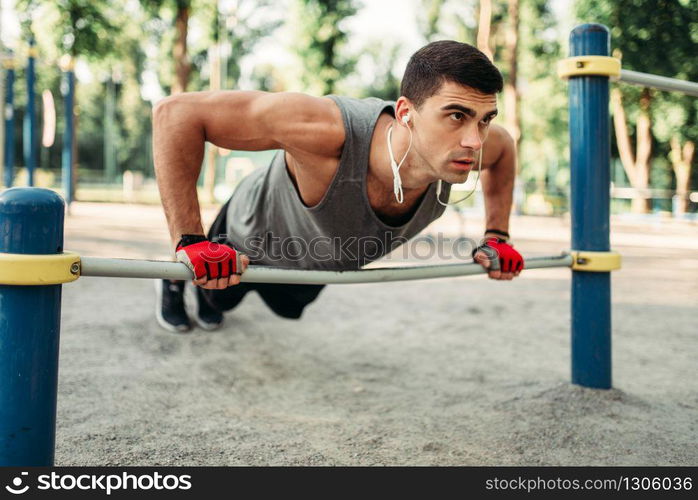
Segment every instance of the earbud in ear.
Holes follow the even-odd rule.
[[[402,117],[402,122],[406,125],[407,125],[410,119],[410,117],[409,112]]]

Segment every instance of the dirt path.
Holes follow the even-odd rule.
[[[613,275],[613,391],[588,390],[569,384],[569,270],[535,270],[512,282],[489,282],[484,276],[375,285],[337,285],[328,287],[298,322],[275,317],[256,295],[250,294],[237,309],[226,315],[227,326],[222,331],[176,335],[160,330],[154,319],[154,291],[150,280],[85,278],[64,287],[56,465],[464,464],[477,465],[698,465],[698,227],[685,224],[647,224],[613,221],[613,247],[624,255],[624,268]],[[67,223],[65,248],[86,255],[161,259],[167,255],[168,239],[160,207],[77,203]],[[556,254],[569,247],[569,223],[561,219],[522,217],[511,221],[516,247],[526,255]],[[448,215],[428,232],[458,236],[456,216]],[[480,235],[481,220],[466,219],[467,236]],[[216,215],[213,209],[204,210],[207,222]]]

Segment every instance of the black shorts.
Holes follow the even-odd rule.
[[[299,319],[305,307],[316,299],[325,285],[280,284],[266,283],[241,283],[222,290],[201,289],[208,303],[214,308],[221,312],[230,310],[237,306],[248,292],[253,290],[257,292],[270,309],[283,318]],[[207,236],[210,241],[224,242],[219,236],[227,233],[227,212],[230,199],[223,206],[211,226]],[[236,243],[228,240],[235,247]]]

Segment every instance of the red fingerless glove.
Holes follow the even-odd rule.
[[[241,274],[242,266],[241,253],[230,246],[209,241],[202,235],[183,235],[176,248],[176,257],[178,261],[183,263],[192,270],[197,280],[205,277],[209,279],[224,278],[234,274]]]
[[[483,252],[491,262],[492,264],[489,270],[499,270],[506,273],[520,271],[524,269],[524,260],[520,253],[514,249],[514,247],[501,238],[490,237],[472,252],[473,258],[478,251]]]

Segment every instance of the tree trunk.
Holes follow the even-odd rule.
[[[670,158],[676,179],[676,194],[678,201],[676,213],[679,215],[686,213],[688,207],[689,185],[691,174],[691,168],[696,145],[691,141],[687,141],[681,148],[679,137],[674,135],[671,140],[671,149]]]
[[[650,89],[645,88],[640,99],[640,112],[638,116],[636,127],[637,132],[636,157],[636,169],[635,167],[637,188],[647,190],[649,187],[650,163],[652,142],[651,129],[651,122],[649,112],[651,101]],[[635,213],[649,213],[651,205],[651,199],[647,196],[633,198],[632,205],[632,211]]]
[[[508,7],[508,12],[509,22],[507,28],[505,39],[505,59],[508,70],[508,74],[504,86],[504,99],[506,115],[505,127],[512,136],[518,149],[520,137],[519,110],[519,98],[517,86],[517,78],[518,54],[517,54],[519,23],[519,0],[509,0]]]
[[[635,175],[635,161],[627,125],[622,99],[622,94],[618,88],[613,88],[611,92],[611,103],[616,141],[622,165],[633,188],[636,184]]]
[[[187,53],[187,43],[188,23],[190,11],[190,2],[187,0],[179,0],[177,3],[177,10],[175,22],[176,34],[173,51],[173,55],[175,63],[175,78],[172,88],[172,94],[177,94],[186,91],[189,79],[191,68]]]
[[[650,206],[650,200],[646,192],[649,185],[649,177],[651,150],[651,123],[649,113],[651,98],[649,90],[644,88],[640,102],[641,110],[638,116],[636,127],[637,134],[636,155],[633,154],[631,142],[622,101],[622,95],[619,89],[614,88],[611,93],[611,103],[613,111],[613,118],[617,144],[621,161],[632,187],[639,191],[632,200],[631,209],[633,213],[648,213]]]
[[[493,55],[489,44],[491,24],[491,12],[492,14],[491,0],[480,0],[480,6],[479,19],[477,37],[477,48],[481,51],[493,62]]]
[[[426,31],[425,36],[428,41],[433,41],[434,35],[438,33],[438,25],[444,0],[423,0],[422,5],[424,11],[426,11]]]

